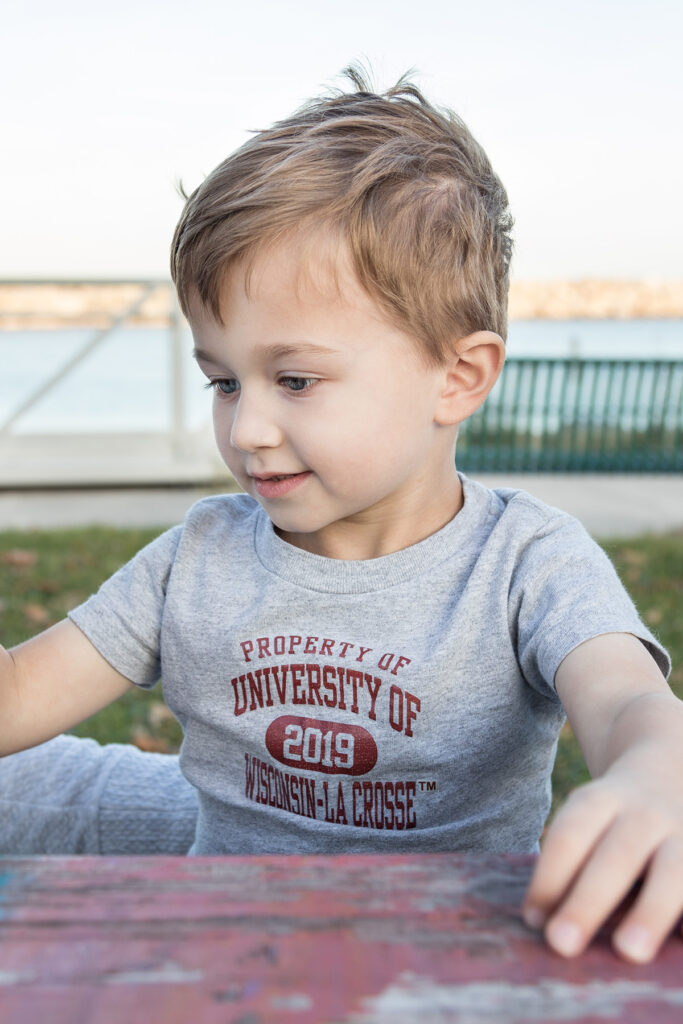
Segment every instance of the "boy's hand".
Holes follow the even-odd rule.
[[[636,963],[650,961],[683,913],[683,704],[672,695],[656,665],[640,642],[631,636],[601,636],[580,646],[560,665],[555,682],[592,774],[601,776],[572,794],[549,828],[525,901],[524,916],[531,927],[544,927],[547,941],[558,953],[569,957],[580,953],[641,878],[643,883],[634,901],[613,932],[614,947],[621,956]]]
[[[644,875],[643,884],[633,904],[612,934],[616,951],[631,962],[646,962],[653,958],[683,912],[683,776],[672,785],[668,770],[659,771],[651,761],[634,759],[630,768],[626,763],[573,793],[550,827],[525,901],[525,918],[530,926],[545,926],[546,941],[559,953],[568,957],[582,952],[598,929],[626,897],[636,881]]]

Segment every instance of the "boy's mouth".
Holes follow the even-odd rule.
[[[282,474],[266,476],[253,476],[254,485],[257,492],[260,496],[267,498],[273,498],[280,497],[288,493],[309,477],[311,474],[309,470],[304,472],[291,474]]]
[[[253,479],[258,482],[269,481],[275,481],[285,479],[299,474],[287,473],[289,474],[251,474]]]

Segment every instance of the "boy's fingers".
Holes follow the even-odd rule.
[[[610,914],[622,901],[644,871],[657,848],[664,851],[671,843],[680,854],[680,839],[667,839],[670,823],[654,811],[644,810],[610,821],[599,835],[598,828],[605,825],[604,802],[600,793],[588,793],[588,800],[574,799],[560,822],[559,816],[548,838],[525,902],[526,923],[540,928],[547,921],[546,936],[549,943],[557,952],[569,956],[581,952]],[[644,905],[648,930],[653,931],[650,946],[660,941],[671,928],[680,912],[681,898],[678,892],[670,892],[669,898],[676,906],[661,920],[659,903],[668,897],[659,889],[667,884],[658,880],[676,874],[678,886],[683,887],[680,868],[681,856],[675,869],[673,856],[668,850],[657,855],[656,887]],[[635,933],[631,937],[634,950],[637,943]],[[646,939],[640,936],[640,943],[646,946]],[[648,894],[648,882],[642,892]]]
[[[614,933],[613,942],[618,952],[632,962],[647,962],[653,958],[661,945],[674,928],[683,911],[683,840],[672,838],[663,843],[656,852],[648,869],[646,880],[634,905]]]
[[[645,822],[637,829],[631,820],[621,819],[616,822],[601,839],[586,862],[568,893],[553,913],[546,928],[546,940],[560,955],[571,956],[578,954],[586,947],[599,928],[627,895],[646,867],[661,838],[654,828],[649,828]]]
[[[548,831],[527,892],[524,904],[524,917],[531,927],[541,927],[554,908],[569,889],[590,854],[612,823],[617,812],[611,801],[601,800],[598,794],[588,792],[589,786],[575,792],[560,811]]]
[[[553,949],[565,956],[572,956],[583,951],[609,915],[628,894],[644,869],[658,838],[651,836],[645,826],[634,831],[633,822],[622,820],[614,823],[600,841],[559,907],[552,915],[546,930],[546,938]]]

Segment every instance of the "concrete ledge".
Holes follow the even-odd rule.
[[[193,486],[229,480],[230,476],[219,456],[211,429],[175,437],[171,434],[153,433],[60,434],[46,435],[13,435],[0,437],[0,490],[81,487],[179,485]]]

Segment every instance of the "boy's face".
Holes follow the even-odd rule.
[[[260,502],[284,540],[315,553],[338,558],[370,558],[403,548],[435,532],[457,512],[463,499],[454,464],[455,427],[438,425],[433,418],[445,377],[444,368],[426,368],[410,338],[391,325],[355,278],[343,256],[334,260],[338,286],[321,249],[319,262],[301,266],[294,247],[273,247],[255,262],[247,295],[244,269],[234,265],[227,274],[221,306],[223,326],[201,308],[190,318],[199,366],[214,386],[213,414],[216,439],[222,457],[242,488]]]

